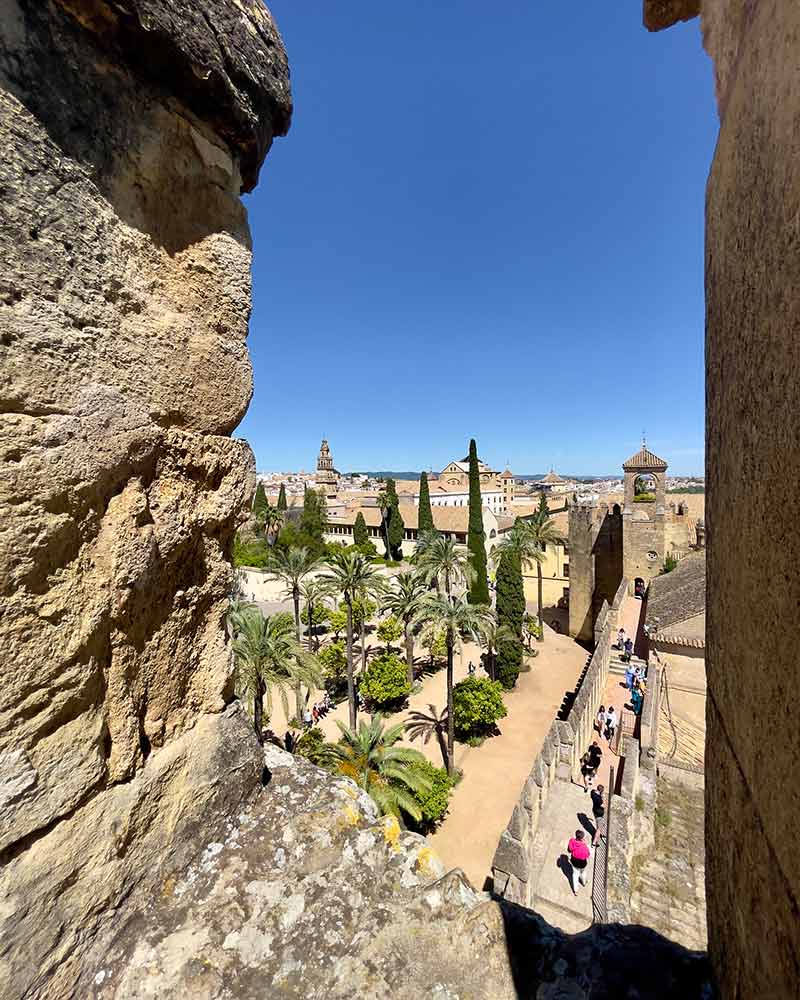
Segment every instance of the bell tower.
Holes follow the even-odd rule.
[[[332,458],[327,440],[323,438],[317,461],[316,480],[317,488],[322,487],[328,494],[337,492],[339,474],[334,467]]]
[[[631,592],[644,589],[649,581],[661,571],[666,554],[666,514],[665,499],[667,463],[646,448],[646,442],[643,436],[641,449],[623,463],[624,481],[623,534],[623,574],[628,579]]]

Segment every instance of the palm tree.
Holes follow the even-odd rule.
[[[431,781],[418,767],[426,758],[416,749],[396,745],[401,738],[404,730],[403,723],[385,729],[381,715],[375,715],[367,725],[363,720],[358,727],[347,727],[337,720],[343,737],[333,749],[336,771],[350,778],[370,795],[381,813],[400,817],[401,809],[418,822],[421,818],[421,810],[412,793],[430,791]]]
[[[349,714],[351,731],[356,729],[357,711],[355,695],[353,653],[353,603],[356,597],[379,577],[378,571],[361,552],[350,550],[343,550],[330,556],[330,567],[327,573],[321,578],[325,584],[343,596],[347,613],[346,631]]]
[[[273,688],[279,692],[285,712],[288,716],[287,689],[292,683],[305,683],[310,687],[321,682],[321,673],[316,659],[301,648],[297,639],[290,616],[283,614],[263,616],[258,608],[250,606],[242,609],[232,609],[229,613],[229,621],[235,635],[232,644],[237,670],[237,692],[252,698],[254,727],[258,740],[262,741],[262,720],[266,701],[267,718],[271,715]]]
[[[303,580],[300,586],[300,595],[305,604],[305,608],[308,618],[308,648],[310,652],[314,646],[313,623],[314,613],[324,602],[325,597],[329,594],[329,589],[319,577]],[[316,642],[316,649],[319,650],[319,638]]]
[[[448,712],[446,707],[441,712],[432,704],[428,704],[428,713],[416,710],[410,712],[405,727],[408,738],[413,741],[419,736],[426,745],[434,734],[441,750],[444,768],[448,768],[449,763],[446,736],[448,728]]]
[[[436,581],[437,587],[443,583],[446,596],[450,598],[453,586],[468,584],[471,575],[468,548],[457,544],[452,539],[435,532],[427,532],[419,539],[415,553],[419,570],[428,583]]]
[[[321,563],[306,547],[293,547],[273,551],[267,569],[268,575],[284,584],[286,596],[291,596],[294,606],[294,613],[297,644],[301,645],[300,603],[301,585],[305,577],[320,567]],[[303,706],[302,689],[298,680],[295,689],[297,719],[302,718]]]
[[[487,649],[487,664],[491,679],[495,680],[497,652],[499,644],[506,642],[513,642],[519,640],[512,628],[505,624],[499,624],[494,616],[481,628],[481,635],[483,642]]]
[[[487,605],[470,605],[465,596],[454,598],[430,594],[423,599],[417,621],[422,628],[422,636],[432,642],[437,634],[444,632],[447,650],[447,686],[448,772],[452,777],[453,771],[454,722],[453,707],[453,666],[454,650],[460,645],[462,638],[471,638],[474,642],[479,643],[482,631],[492,619],[493,614]]]
[[[418,572],[407,571],[396,574],[393,581],[394,587],[387,592],[382,604],[383,610],[393,615],[403,623],[404,629],[408,678],[410,685],[414,683],[414,652],[412,623],[420,608],[421,599],[427,592],[427,586],[422,576]]]
[[[533,558],[537,565],[538,587],[538,616],[539,632],[538,641],[544,642],[543,618],[542,614],[543,602],[543,578],[541,564],[544,560],[546,545],[565,545],[565,539],[549,516],[549,512],[545,510],[537,514],[527,525],[530,536],[539,552],[539,556]]]
[[[275,506],[268,503],[261,513],[260,518],[263,523],[267,541],[270,546],[274,545],[276,539],[279,531],[283,524],[283,513]]]

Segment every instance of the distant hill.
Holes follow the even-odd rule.
[[[420,480],[421,472],[381,470],[379,471],[359,471],[347,473],[348,475],[359,476],[366,476],[370,478],[384,478],[382,479],[392,478],[396,480]]]
[[[347,475],[365,475],[371,478],[390,478],[404,480],[419,480],[421,473],[410,471],[400,471],[380,470],[382,471],[352,472]],[[619,474],[599,475],[590,476],[580,475],[575,476],[564,474],[563,478],[583,482],[620,478]],[[545,473],[535,474],[515,474],[514,479],[521,481],[535,481],[544,478]]]

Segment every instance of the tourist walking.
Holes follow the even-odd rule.
[[[633,640],[629,637],[625,639],[624,646],[626,662],[630,662],[630,660],[633,654]]]
[[[474,663],[470,660],[468,664],[468,675],[471,677],[475,675],[476,669]]]
[[[311,711],[306,707],[303,714],[303,721],[305,726],[310,729],[313,723],[313,719]]]
[[[604,706],[600,705],[595,722],[595,729],[600,736],[602,736],[604,732],[606,720],[606,711]]]
[[[624,627],[620,627],[618,631],[618,640],[617,645],[620,652],[624,652],[625,643],[626,635]]]
[[[591,854],[591,848],[585,840],[584,830],[580,829],[575,832],[574,837],[570,839],[567,846],[572,872],[571,882],[573,893],[577,896],[577,888],[574,878],[574,873],[577,872],[579,885],[587,886],[588,864]]]
[[[606,738],[609,744],[610,744],[614,737],[617,726],[617,718],[614,707],[610,706],[607,711],[605,720],[606,728]]]
[[[634,681],[634,686],[631,692],[631,702],[634,713],[638,716],[641,712],[643,701],[643,691],[639,681]]]
[[[591,792],[592,806],[592,810],[595,828],[593,836],[592,846],[596,847],[599,842],[600,838],[604,833],[605,804],[604,797],[604,785],[599,785]],[[601,833],[601,827],[603,828]]]
[[[587,793],[593,782],[600,765],[602,758],[602,750],[595,739],[586,752],[581,761],[582,764],[581,771],[584,781],[584,789]]]
[[[625,670],[624,685],[626,689],[632,690],[635,676],[634,669],[628,662]]]

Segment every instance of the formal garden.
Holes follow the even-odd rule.
[[[266,550],[262,567],[294,609],[266,615],[255,605],[234,599],[228,617],[236,668],[237,692],[251,716],[258,739],[269,739],[320,766],[351,778],[371,796],[382,813],[391,813],[410,828],[429,833],[445,817],[451,793],[462,776],[455,766],[455,743],[477,748],[497,734],[507,713],[505,697],[534,657],[543,632],[525,610],[522,568],[541,562],[542,539],[552,540],[555,533],[546,508],[534,522],[518,520],[493,551],[496,588],[491,602],[482,529],[475,531],[480,545],[459,545],[430,526],[420,533],[413,558],[402,557],[402,528],[391,529],[397,500],[391,480],[380,500],[384,505],[385,553],[381,559],[372,544],[330,545],[324,541],[324,498],[309,489],[299,520],[285,521],[285,493],[274,509],[256,496],[254,541],[237,540],[236,558],[242,564],[251,549]],[[410,708],[409,699],[419,699],[435,676],[444,676],[443,703]],[[478,652],[467,676],[455,683],[453,663],[464,647]],[[436,748],[433,761],[417,747]],[[337,730],[327,724],[318,724],[330,712]]]

